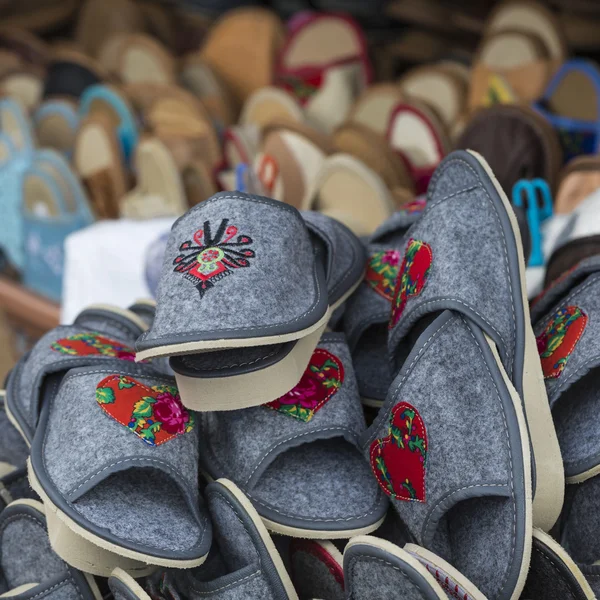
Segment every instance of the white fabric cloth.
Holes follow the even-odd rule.
[[[135,221],[126,219],[101,221],[68,236],[65,242],[65,258],[61,315],[61,323],[72,323],[80,311],[91,304],[106,303],[126,308],[138,299],[151,297],[145,274],[147,252],[162,234],[168,233],[175,219],[170,217],[143,221]]]

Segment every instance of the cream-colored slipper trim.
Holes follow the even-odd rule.
[[[4,409],[9,421],[15,428],[19,433],[25,442],[28,447],[32,446],[31,445],[24,433],[23,430],[16,419],[12,414],[6,402],[4,403]],[[4,394],[5,392],[3,389],[2,393]]]
[[[447,596],[435,579],[422,564],[418,559],[408,552],[386,540],[370,536],[361,535],[350,540],[345,549],[345,552],[355,545],[366,545],[381,550],[394,556],[401,560],[418,572],[426,581],[430,586],[432,591],[438,596],[439,600],[447,600]]]
[[[165,356],[171,356],[183,354],[191,354],[203,351],[211,351],[232,348],[249,347],[278,344],[290,341],[298,340],[309,335],[318,329],[327,324],[330,316],[330,312],[328,309],[320,320],[306,329],[286,334],[266,336],[265,337],[204,340],[171,344],[150,348],[136,353],[136,362],[149,358]]]
[[[263,521],[250,501],[247,497],[234,483],[227,479],[221,478],[216,481],[224,486],[233,494],[252,520],[259,533],[264,544],[268,551],[286,591],[289,600],[298,600],[298,597],[284,564],[268,532],[263,523]]]
[[[481,164],[492,181],[506,208],[515,236],[519,260],[524,312],[524,320],[526,332],[523,378],[523,390],[525,414],[529,416],[527,423],[532,444],[536,468],[536,486],[533,504],[534,525],[545,531],[549,531],[557,520],[562,509],[564,498],[564,470],[562,458],[548,400],[538,351],[531,324],[525,274],[525,264],[520,232],[516,217],[507,198],[487,162],[477,152],[469,151]]]
[[[16,467],[13,465],[9,463],[0,461],[0,478],[1,478],[15,471]]]
[[[404,550],[412,554],[417,555],[427,562],[431,567],[443,570],[446,574],[452,578],[453,582],[457,584],[465,590],[468,594],[468,600],[487,600],[486,598],[471,581],[442,558],[422,547],[414,544],[409,543],[404,546]],[[444,583],[440,581],[439,585],[443,587]]]
[[[361,397],[361,403],[365,406],[373,408],[379,409],[383,406],[384,402],[383,400],[378,400],[366,397]]]
[[[11,590],[0,595],[0,598],[4,599],[5,598],[9,598],[17,596],[23,594],[28,591],[38,586],[38,583],[30,583],[28,584],[23,584]]]
[[[148,329],[148,325],[136,314],[130,310],[121,308],[110,304],[96,303],[87,306],[84,310],[102,310],[115,313],[115,314],[126,318],[142,329],[142,331],[146,331]]]
[[[155,571],[157,566],[186,569],[201,565],[206,559],[207,555],[197,559],[177,560],[158,558],[121,547],[97,536],[79,525],[52,503],[39,482],[32,467],[30,458],[27,462],[30,485],[43,501],[48,525],[48,534],[52,548],[63,560],[73,567],[91,574],[107,578],[117,566],[140,577],[146,576]]]
[[[111,573],[110,577],[114,578],[118,580],[122,583],[135,595],[138,600],[151,600],[151,598],[133,577],[121,568],[117,568]]]
[[[264,404],[284,395],[298,384],[305,370],[327,324],[325,324],[312,333],[298,340],[288,355],[271,366],[247,373],[227,377],[199,378],[185,376],[176,372],[175,376],[182,403],[188,408],[199,412],[236,410]]]

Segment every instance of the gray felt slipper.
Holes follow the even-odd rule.
[[[0,598],[11,598],[11,600],[31,600],[41,598],[49,600],[102,600],[102,596],[92,576],[80,572],[66,564],[51,549],[46,526],[46,520],[42,504],[32,500],[20,500],[12,503],[0,513]]]
[[[598,375],[600,368],[600,270],[590,274],[560,299],[534,326],[549,401],[563,458],[565,474],[567,483],[579,483],[600,474],[600,437],[598,433],[600,425],[600,400],[598,396]]]
[[[416,556],[387,541],[369,536],[359,536],[350,540],[344,551],[344,569],[346,592],[346,600],[380,600],[384,598],[408,600],[447,600],[448,597],[432,575]]]
[[[420,335],[392,385],[385,403],[373,424],[362,438],[362,445],[375,477],[419,545],[441,557],[471,580],[490,600],[510,600],[518,598],[525,582],[531,549],[532,503],[530,444],[521,402],[501,363],[495,344],[477,325],[461,314],[443,311]]]
[[[299,600],[279,554],[255,509],[236,485],[227,480],[220,480],[206,486],[207,505],[213,522],[214,546],[206,563],[197,569],[182,571],[171,570],[153,575],[146,582],[146,591],[122,570],[114,571],[108,583],[116,600],[147,600],[151,598],[163,598],[199,600],[208,596],[217,600]]]
[[[11,423],[6,413],[4,405],[4,392],[0,392],[0,430],[2,433],[0,436],[0,481],[2,481],[3,477],[19,469],[24,467],[29,453],[28,447],[19,432]]]
[[[32,350],[19,361],[7,378],[5,404],[7,416],[29,445],[31,444],[45,395],[52,392],[53,387],[66,371],[74,367],[89,365],[99,366],[122,361],[133,361],[135,357],[133,346],[137,337],[145,330],[145,324],[137,315],[130,311],[104,305],[96,305],[83,310],[72,325],[57,327],[40,338]]]
[[[154,320],[156,312],[156,301],[149,299],[138,299],[132,305],[128,307],[128,310],[139,316],[145,324],[148,329],[151,326]]]
[[[69,370],[45,401],[33,441],[29,466],[29,481],[45,504],[53,548],[68,564],[97,575],[108,576],[116,566],[141,576],[152,570],[151,565],[184,568],[200,565],[206,559],[211,543],[211,527],[198,486],[198,457],[199,429],[195,424],[195,415],[183,408],[173,379],[157,374],[146,365],[116,361],[102,365],[90,365]]]
[[[27,472],[27,467],[22,467],[0,478],[0,511],[4,509],[7,505],[16,500],[23,499],[34,499],[39,500],[39,498],[32,489],[29,483]]]
[[[402,364],[424,322],[438,312],[447,309],[463,314],[480,328],[495,344],[505,371],[521,399],[527,419],[534,459],[532,467],[535,480],[534,523],[547,531],[557,521],[562,505],[562,462],[549,408],[534,336],[530,323],[525,281],[525,266],[518,224],[506,196],[483,158],[472,152],[456,151],[445,158],[437,169],[429,185],[427,203],[421,218],[409,231],[392,303],[388,348],[395,372]]]
[[[345,600],[344,588],[343,558],[341,553],[333,543],[328,541],[292,539],[289,546],[290,568],[293,583],[301,600]]]
[[[388,504],[360,453],[358,439],[366,427],[348,348],[342,333],[325,333],[311,358],[309,365],[297,386],[285,395],[262,406],[227,412],[199,413],[201,466],[211,478],[226,477],[234,481],[249,497],[269,529],[274,532],[295,537],[328,539],[347,538],[356,533],[371,532],[383,521]]]
[[[388,357],[387,344],[388,326],[397,275],[401,265],[400,249],[404,247],[404,237],[410,226],[417,221],[425,204],[415,204],[415,209],[408,208],[397,212],[380,226],[367,242],[367,263],[363,283],[347,302],[343,322],[352,356],[362,402],[367,406],[381,408],[392,380],[391,368]]]
[[[300,339],[282,343],[175,356],[170,359],[170,365],[174,371],[184,404],[195,410],[230,410],[259,405],[286,393],[298,383],[317,343],[325,328],[324,324],[312,333]],[[303,216],[317,260],[325,271],[326,287],[331,317],[329,327],[340,317],[342,305],[361,282],[364,271],[365,255],[363,246],[359,239],[341,223],[320,213],[304,212]]]
[[[596,596],[582,572],[562,546],[547,534],[538,529],[534,529],[531,563],[530,568],[522,598],[528,600],[594,600]]]

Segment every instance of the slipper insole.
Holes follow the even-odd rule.
[[[58,202],[44,179],[36,175],[27,175],[24,181],[24,207],[26,212],[39,218],[57,217],[61,213]]]
[[[570,555],[576,563],[592,564],[600,559],[600,536],[596,535],[600,528],[600,512],[598,508],[598,498],[600,498],[600,477],[596,476],[578,485],[567,486],[567,497],[570,497],[570,508],[565,510],[564,523],[566,546]]]
[[[140,467],[112,474],[73,503],[76,511],[96,526],[109,531],[113,536],[149,547],[176,552],[188,551],[199,543],[202,532],[181,492],[168,475],[156,469]]]
[[[454,121],[458,116],[462,109],[461,103],[462,99],[456,86],[450,78],[442,73],[431,72],[433,73],[423,73],[402,82],[402,89],[409,95],[423,100],[427,102],[434,108],[443,119],[448,126],[454,125]]]
[[[37,138],[41,147],[52,148],[60,152],[66,153],[71,151],[74,144],[76,132],[65,118],[59,114],[52,114],[46,116],[38,123],[36,128]]]
[[[536,44],[536,40],[527,35],[520,32],[505,32],[496,35],[487,42],[480,53],[479,60],[484,64],[493,68],[510,69],[519,67],[537,60],[541,58],[540,47]]]
[[[18,516],[6,524],[0,534],[0,579],[4,579],[7,589],[13,589],[19,586],[33,582],[43,582],[65,571],[65,566],[62,560],[52,551],[46,528],[35,519],[24,514]]]
[[[388,355],[387,345],[388,327],[387,322],[370,326],[360,339],[352,356],[361,397],[379,400],[384,400],[392,382],[392,375]]]
[[[288,450],[276,457],[261,476],[255,486],[250,491],[253,501],[274,507],[280,514],[293,518],[303,518],[308,520],[337,519],[344,520],[353,517],[359,517],[372,511],[379,491],[369,466],[357,449],[341,438],[326,440],[317,440]]]
[[[418,116],[410,112],[404,112],[397,115],[394,120],[389,136],[394,148],[403,152],[407,156],[414,167],[426,167],[436,165],[441,159],[438,147],[430,129],[426,123]]]

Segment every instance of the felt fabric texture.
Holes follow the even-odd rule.
[[[600,395],[597,384],[597,380],[600,369],[600,273],[596,272],[588,276],[583,282],[576,286],[537,323],[534,329],[540,352],[547,349],[542,338],[551,324],[556,322],[557,312],[578,309],[583,315],[569,327],[579,327],[579,323],[586,319],[584,328],[577,339],[572,339],[567,328],[564,340],[545,361],[565,359],[560,372],[553,368],[551,373],[545,374],[545,382],[567,477],[579,475],[600,464],[600,442],[598,438]],[[548,348],[552,341],[548,338]]]
[[[346,592],[346,600],[379,600],[383,598],[401,598],[405,600],[438,600],[441,590],[437,588],[437,584],[398,557],[390,553],[362,544],[353,546],[344,552],[344,568]]]
[[[600,252],[600,234],[593,235],[575,239],[557,249],[548,259],[544,279],[545,288],[564,273],[573,269],[582,261],[587,258],[597,256]]]
[[[156,304],[153,302],[145,302],[141,301],[135,303],[128,308],[140,317],[146,324],[149,328],[151,326],[155,317],[156,311]]]
[[[123,545],[134,544],[150,555],[187,555],[194,557],[206,554],[210,545],[211,533],[210,524],[198,492],[198,445],[199,429],[196,425],[189,431],[153,445],[148,444],[129,429],[126,422],[119,422],[104,411],[120,405],[118,391],[113,404],[98,404],[97,387],[108,376],[123,377],[147,387],[139,389],[139,399],[150,394],[146,390],[154,386],[174,386],[174,380],[156,374],[146,366],[121,361],[117,364],[71,369],[63,379],[55,396],[49,399],[42,414],[32,449],[33,467],[41,483],[59,507],[85,528],[100,528],[103,533],[107,532]],[[65,441],[78,452],[65,454]],[[195,416],[188,412],[188,426]],[[156,422],[158,413],[150,415]],[[163,525],[168,519],[169,527]]]
[[[53,600],[94,600],[93,594],[82,574],[71,568],[54,553],[50,545],[44,514],[34,507],[12,504],[0,513],[0,589],[5,592],[25,584],[38,583],[34,588],[14,596],[15,600],[25,600],[44,597]]]
[[[596,476],[579,484],[567,485],[565,497],[565,504],[561,518],[561,544],[578,565],[591,565],[600,559],[600,513],[600,477]]]
[[[328,333],[323,335],[316,352],[328,352],[341,362],[344,373],[340,387],[309,420],[305,421],[266,406],[255,407],[242,410],[199,414],[201,464],[213,478],[226,477],[235,482],[250,497],[262,516],[269,512],[276,521],[294,520],[297,527],[352,528],[354,523],[363,520],[375,522],[384,515],[387,504],[358,451],[358,438],[366,427],[348,348],[342,334]],[[296,394],[304,395],[301,387],[290,393],[290,398]],[[313,397],[311,392],[306,397],[307,401]]]
[[[209,596],[218,600],[287,600],[288,596],[271,556],[259,533],[259,527],[264,535],[268,535],[257,514],[250,515],[231,491],[217,481],[208,485],[206,491],[206,498],[213,525],[214,543],[207,561],[201,566],[191,570],[181,571],[172,570],[163,575],[158,574],[150,578],[149,590],[157,590],[157,579],[161,583],[160,588],[164,594],[166,589],[174,599],[185,598],[192,600],[200,600]]]
[[[244,194],[220,193],[197,205],[175,222],[168,241],[157,296],[157,311],[153,326],[137,341],[136,350],[155,348],[171,343],[228,337],[247,337],[302,330],[318,322],[327,311],[327,299],[323,274],[317,266],[310,237],[300,213],[291,206],[261,197]],[[249,252],[246,267],[227,268],[228,275],[220,279],[209,278],[208,283],[214,283],[202,296],[196,286],[199,280],[189,281],[184,274],[175,271],[175,261],[182,253],[188,256],[180,247],[188,240],[192,247],[203,247],[210,235],[215,237],[223,224],[231,229],[224,231],[221,240],[210,240],[210,246],[227,250],[226,241],[231,234],[231,243],[240,243],[239,250]]]
[[[128,361],[133,359],[133,345],[141,330],[132,323],[111,316],[103,311],[84,311],[76,320],[75,324],[55,328],[40,338],[32,350],[20,360],[9,376],[6,400],[13,414],[30,440],[33,436],[41,408],[40,400],[46,386],[48,375],[55,373],[63,373],[72,368],[85,365],[106,365],[124,362],[113,356],[99,353],[81,356],[54,349],[53,344],[76,335],[83,334],[97,333],[129,349],[131,353],[125,356]]]
[[[2,433],[0,436],[0,463],[11,465],[16,468],[21,468],[25,466],[25,462],[29,453],[28,448],[19,432],[10,422],[4,408],[4,397],[0,394],[0,429]]]
[[[525,553],[525,527],[526,494],[523,457],[520,435],[513,404],[489,347],[477,326],[460,315],[446,310],[423,332],[390,389],[385,403],[378,416],[361,441],[365,457],[370,460],[375,440],[383,440],[391,433],[390,420],[394,407],[402,401],[410,404],[420,415],[426,431],[427,441],[423,501],[408,501],[392,498],[391,503],[417,543],[445,559],[467,577],[489,598],[511,598]]]
[[[291,569],[294,585],[298,593],[300,600],[309,600],[316,598],[323,600],[344,600],[345,596],[344,591],[342,565],[339,565],[339,572],[332,572],[332,567],[324,562],[321,556],[326,551],[315,541],[303,541],[292,547],[291,556]],[[337,578],[340,573],[342,574],[342,582]]]
[[[523,361],[523,347],[517,357],[516,350],[524,341],[524,331],[519,332],[516,321],[523,308],[514,303],[521,302],[519,270],[511,267],[510,255],[517,252],[514,234],[510,228],[502,225],[507,213],[497,193],[488,191],[490,180],[473,156],[463,151],[456,151],[444,159],[436,170],[428,189],[428,200],[421,218],[409,231],[407,238],[428,243],[431,249],[432,261],[423,289],[418,294],[408,297],[403,311],[389,335],[389,351],[394,356],[399,345],[420,317],[433,311],[449,308],[463,312],[480,326],[495,341],[509,377],[514,380],[515,363]],[[400,253],[404,257],[409,239]]]
[[[564,297],[575,287],[581,283],[590,274],[600,270],[600,256],[592,256],[581,261],[570,270],[564,273],[550,284],[541,294],[532,301],[531,306],[531,321],[535,324],[547,314],[553,306],[557,304]]]
[[[589,600],[590,596],[585,593],[572,570],[564,561],[562,557],[540,539],[534,536],[533,541],[531,563],[525,587],[523,591],[523,598],[530,600],[563,600],[567,598],[571,600]],[[577,574],[585,579],[582,573]]]
[[[593,592],[596,597],[600,597],[600,565],[579,565],[580,570],[585,577]]]
[[[6,475],[0,479],[0,511],[13,501],[26,498],[40,500],[30,486],[27,474],[27,468],[23,467]]]

